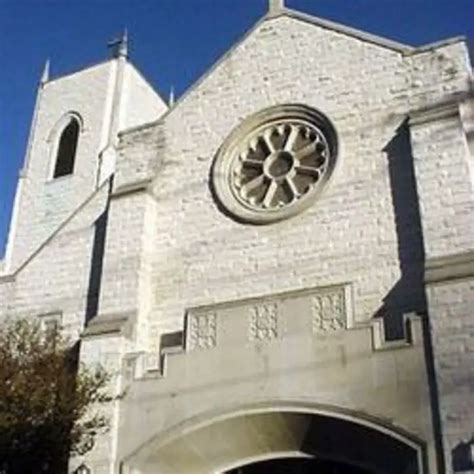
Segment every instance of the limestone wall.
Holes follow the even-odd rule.
[[[474,279],[460,280],[431,285],[428,291],[431,324],[433,335],[433,342],[439,394],[439,402],[444,445],[446,456],[446,469],[473,473],[474,469],[466,470],[469,465],[466,454],[470,451],[467,445],[474,435],[473,389],[474,373],[474,306],[473,302],[474,288]]]
[[[36,121],[33,125],[32,138],[22,179],[21,192],[19,197],[15,227],[12,231],[11,269],[15,268],[25,260],[95,189],[99,151],[104,145],[108,95],[110,91],[111,69],[112,62],[107,62],[47,83],[40,89],[36,115]],[[57,141],[62,130],[57,126],[70,111],[79,115],[83,124],[79,137],[74,169],[74,173],[60,178],[52,179]]]
[[[105,210],[108,192],[107,184],[101,188],[75,213],[73,217],[48,240],[16,273],[0,277],[0,321],[6,318],[25,317],[34,318],[48,315],[55,316],[67,335],[75,339],[84,327],[88,305],[92,305],[97,298],[95,281],[91,276],[93,249],[100,233],[100,217]]]
[[[109,62],[46,84],[41,93],[29,161],[25,169],[13,236],[12,267],[18,271],[0,277],[0,318],[19,315],[61,314],[67,331],[77,336],[87,318],[99,314],[97,320],[129,319],[128,343],[119,336],[108,341],[93,333],[86,345],[97,360],[108,357],[115,371],[124,352],[141,349],[157,353],[161,334],[182,329],[186,309],[247,298],[258,298],[286,291],[346,284],[351,289],[355,325],[383,316],[391,336],[400,335],[403,313],[426,311],[424,281],[425,259],[472,249],[472,179],[466,159],[468,150],[460,121],[450,103],[468,94],[471,74],[464,43],[458,41],[423,50],[390,47],[291,16],[279,16],[263,21],[198,82],[160,121],[123,132],[107,220],[107,184],[95,193],[97,157],[105,138],[111,104]],[[325,113],[338,132],[340,149],[334,174],[315,205],[291,219],[263,226],[238,223],[221,210],[212,194],[211,169],[214,157],[228,134],[253,112],[282,103],[304,104]],[[428,300],[439,379],[445,444],[448,451],[469,434],[470,419],[467,414],[469,359],[472,330],[469,312],[472,288],[465,282],[429,289]],[[84,119],[74,175],[50,182],[51,158],[48,134],[63,113],[76,109]],[[113,430],[94,455],[103,472],[110,471],[117,439]],[[407,117],[434,106],[436,110],[449,110],[439,121],[435,113],[429,126],[407,122]],[[129,96],[145,100],[154,94],[138,81]],[[139,123],[134,111],[127,119],[130,126]],[[147,120],[162,107],[145,109]],[[467,353],[466,361],[452,368]]]
[[[125,103],[121,115],[122,130],[128,128],[157,120],[167,109],[167,106],[160,97],[134,66],[128,63],[126,70],[125,84],[124,85]]]
[[[444,45],[438,52],[428,51],[409,55],[288,17],[279,17],[265,22],[231,52],[166,115],[159,125],[135,130],[123,135],[117,182],[118,186],[156,171],[153,187],[157,222],[154,234],[155,251],[152,264],[153,308],[149,318],[152,344],[156,343],[159,332],[180,329],[186,307],[304,287],[350,282],[354,284],[356,321],[367,320],[380,313],[394,314],[424,308],[422,284],[423,249],[409,139],[401,126],[411,109],[467,88],[469,74],[464,44]],[[209,178],[213,159],[224,138],[246,117],[262,108],[281,103],[304,103],[322,111],[333,123],[339,135],[341,149],[335,175],[317,203],[304,213],[287,221],[265,226],[242,225],[220,212],[211,192]],[[112,283],[118,287],[131,276],[124,274]],[[140,174],[121,173],[121,169],[129,170],[132,165]],[[449,65],[451,74],[440,75]],[[119,219],[126,219],[125,208]]]

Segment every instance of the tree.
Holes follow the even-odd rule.
[[[108,429],[108,419],[99,412],[101,404],[110,400],[106,388],[109,378],[101,367],[92,369],[79,365],[77,344],[72,346],[56,329],[45,332],[38,324],[23,320],[17,320],[0,327],[0,474],[57,474],[65,472],[70,455],[83,454],[93,447],[96,436]]]

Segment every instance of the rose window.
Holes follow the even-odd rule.
[[[335,131],[324,116],[304,106],[288,105],[265,110],[245,121],[229,138],[217,157],[213,172],[215,192],[223,205],[236,217],[255,223],[264,223],[279,220],[290,216],[308,206],[332,171],[336,152],[336,138]]]

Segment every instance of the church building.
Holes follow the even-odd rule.
[[[71,474],[253,474],[260,473],[431,474],[474,473],[474,78],[465,39],[454,38],[415,48],[287,8],[281,0],[270,0],[268,12],[175,103],[166,104],[129,60],[126,37],[118,43],[111,59],[60,77],[50,77],[47,67],[40,82],[24,166],[20,172],[5,258],[0,264],[0,318],[35,317],[46,327],[55,325],[80,344],[80,360],[89,365],[101,364],[112,374],[111,389],[118,397],[104,408],[112,427],[85,456],[70,459]]]

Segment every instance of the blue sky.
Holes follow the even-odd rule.
[[[3,253],[18,173],[23,161],[38,81],[45,59],[51,58],[53,76],[57,76],[107,58],[106,43],[127,26],[131,41],[131,59],[163,96],[167,95],[172,84],[178,96],[212,65],[266,10],[267,0],[0,0],[0,58],[2,69],[0,76],[0,258]],[[287,0],[287,6],[409,44],[418,45],[458,35],[474,38],[474,0]]]

